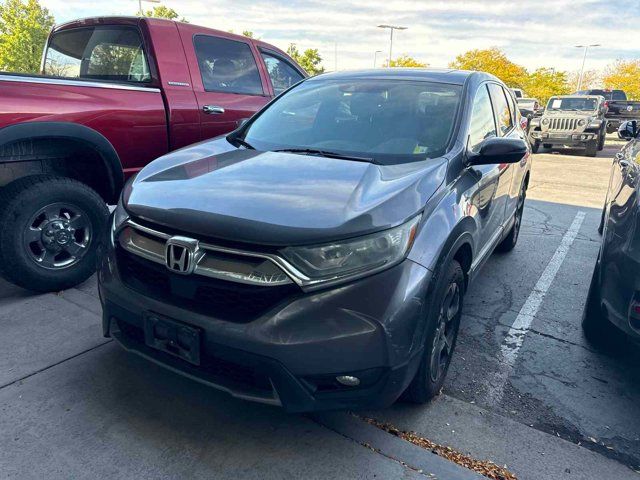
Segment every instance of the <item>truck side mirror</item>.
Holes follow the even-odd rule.
[[[636,138],[638,135],[638,124],[637,120],[629,120],[631,121],[626,121],[621,124],[618,130],[618,134],[619,138],[626,140],[630,140]]]

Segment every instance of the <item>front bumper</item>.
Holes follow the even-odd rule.
[[[421,357],[431,271],[409,260],[380,273],[351,283],[312,293],[299,292],[249,322],[223,320],[181,305],[176,305],[135,292],[121,280],[115,252],[111,250],[104,258],[99,270],[99,291],[103,309],[103,333],[114,338],[126,349],[185,376],[227,392],[236,397],[280,406],[292,412],[332,409],[374,408],[388,406],[402,393],[415,374]],[[197,366],[166,353],[153,349],[145,344],[143,314],[154,312],[201,330],[201,364]],[[337,387],[333,381],[338,374],[356,376],[363,380],[359,387]]]
[[[530,132],[531,138],[545,144],[573,146],[583,146],[587,142],[595,140],[598,138],[598,133],[590,132],[573,133],[569,132],[551,132],[536,130]]]

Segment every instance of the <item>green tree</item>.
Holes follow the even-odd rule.
[[[160,4],[159,6],[155,6],[152,10],[148,10],[142,14],[146,17],[160,18],[172,20],[177,20],[182,22],[189,23],[184,17],[180,18],[179,14],[173,9]]]
[[[529,97],[537,98],[544,106],[551,96],[568,94],[573,91],[571,86],[568,80],[567,73],[550,68],[539,68],[527,76],[523,89]]]
[[[513,88],[524,88],[529,74],[525,68],[509,60],[506,56],[504,52],[496,47],[488,49],[477,49],[468,51],[456,57],[454,61],[450,63],[449,67],[458,69],[467,70],[483,71],[494,75]]]
[[[38,0],[6,0],[0,7],[0,70],[28,73],[39,73],[41,58],[45,43],[51,28],[54,24],[54,19],[47,9],[40,6]]]
[[[255,37],[254,32],[248,30],[244,30],[242,33],[242,35],[248,38],[255,39],[253,38],[258,38],[256,37]]]
[[[619,60],[607,67],[604,74],[603,81],[605,88],[618,89],[624,90],[630,100],[640,100],[640,59],[625,61]]]
[[[393,67],[404,67],[419,68],[423,68],[428,66],[428,64],[419,61],[411,57],[406,54],[404,54],[393,60],[392,59],[390,66]],[[389,62],[388,61],[385,64],[387,67]]]
[[[290,44],[286,52],[310,75],[314,76],[324,72],[324,67],[321,67],[322,58],[317,49],[308,49],[301,53],[300,53],[295,44]]]

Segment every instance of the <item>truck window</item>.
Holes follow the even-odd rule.
[[[79,28],[57,32],[52,37],[46,51],[43,74],[56,77],[141,83],[150,81],[151,77],[141,37],[137,29],[133,27],[121,26],[98,26],[94,27]]]
[[[194,39],[194,46],[203,83],[204,89],[208,91],[255,95],[263,95],[264,91],[254,56],[249,45],[243,42],[205,35],[197,35]]]
[[[266,52],[260,52],[265,63],[274,91],[275,95],[279,94],[302,79],[303,77],[297,70],[286,61]]]

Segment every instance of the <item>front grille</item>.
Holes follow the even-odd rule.
[[[263,391],[272,392],[272,386],[268,377],[250,366],[242,365],[211,355],[206,351],[201,354],[201,364],[197,367],[193,367],[183,360],[172,357],[171,358],[189,368],[196,368],[208,374],[213,380],[222,385],[228,385],[246,387]],[[145,345],[144,336],[144,332],[142,328],[121,319],[117,319],[117,324],[120,331],[128,340],[132,341],[141,346]],[[150,350],[151,354],[160,357],[167,355],[162,352]]]
[[[275,286],[266,286],[252,285],[216,279],[194,274],[184,275],[172,273],[164,266],[137,256],[117,247],[117,258],[119,271],[123,282],[129,287],[142,294],[185,309],[220,319],[240,323],[249,322],[278,305],[291,300],[301,293],[299,288],[294,284]]]
[[[551,118],[549,125],[549,130],[564,131],[572,131],[576,129],[578,124],[579,119],[575,118]]]

